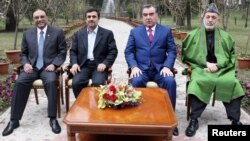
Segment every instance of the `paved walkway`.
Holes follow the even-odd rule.
[[[49,123],[49,118],[47,118],[47,100],[45,95],[43,91],[39,91],[39,97],[40,105],[36,105],[34,95],[32,92],[31,94],[22,119],[20,122],[20,127],[15,130],[12,134],[6,137],[0,136],[0,141],[66,141],[66,126],[62,121],[65,114],[65,105],[62,106],[62,118],[59,119],[59,122],[62,128],[62,132],[59,134],[54,134],[51,130]],[[225,110],[221,102],[216,102],[214,107],[208,105],[202,116],[199,121],[199,129],[194,137],[190,138],[185,136],[185,130],[188,124],[186,118],[185,95],[185,89],[186,77],[180,74],[183,69],[183,65],[178,61],[176,61],[175,67],[178,71],[178,74],[176,75],[177,87],[177,99],[176,112],[178,120],[178,125],[180,134],[176,137],[173,137],[173,141],[207,141],[207,124],[230,124],[230,121],[226,117]],[[113,67],[113,78],[118,82],[127,82],[127,75],[126,73],[127,67],[124,57],[124,49],[128,38],[129,32],[132,27],[122,22],[106,19],[100,19],[100,25],[104,27],[113,30],[119,52],[118,56]],[[0,116],[0,133],[5,128],[9,120],[10,114],[10,108]],[[242,110],[242,114],[241,121],[245,124],[250,124],[250,117],[247,113]],[[73,94],[71,91],[71,105],[74,100]]]

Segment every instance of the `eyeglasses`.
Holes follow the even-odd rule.
[[[89,19],[92,17],[92,18],[96,18],[98,16],[94,15],[90,16],[90,15],[86,17]]]
[[[39,16],[35,16],[34,19],[38,20],[39,18],[42,19],[46,17],[43,15]]]

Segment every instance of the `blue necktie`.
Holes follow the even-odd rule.
[[[43,37],[44,32],[42,31],[41,30],[40,34],[38,46],[38,55],[37,59],[36,66],[39,70],[43,67],[43,55],[44,41],[44,35]]]

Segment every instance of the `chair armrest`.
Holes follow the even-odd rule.
[[[23,67],[23,65],[21,64],[17,64],[13,69],[13,70],[16,74],[20,74],[20,72]]]
[[[64,70],[62,71],[66,73],[68,77],[66,78],[70,79],[74,77],[73,76],[71,72],[70,71],[71,66],[65,66],[61,69]]]

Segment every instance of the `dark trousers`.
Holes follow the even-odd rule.
[[[157,83],[159,87],[167,90],[173,107],[173,109],[175,109],[176,101],[176,82],[173,76],[169,76],[163,77],[163,76],[159,74],[161,73],[157,71],[154,66],[151,66],[149,70],[145,71],[142,71],[142,73],[139,77],[135,77],[131,79],[131,83],[133,87],[146,87],[146,83],[149,81],[153,81]]]
[[[241,107],[241,99],[244,97],[239,97],[239,98],[231,100],[229,103],[223,102],[224,106],[225,107],[228,119],[236,121],[239,121],[240,119],[241,111],[240,105]],[[198,119],[201,115],[205,109],[207,105],[207,104],[198,99],[197,97],[193,95],[188,95],[190,96],[191,104],[191,111],[190,115],[191,119]]]
[[[82,68],[81,66],[81,71],[79,72],[73,77],[72,82],[72,87],[75,97],[76,98],[77,98],[83,88],[88,86],[90,78],[91,80],[92,78],[92,86],[96,86],[95,87],[102,85],[105,85],[107,77],[108,77],[108,68],[106,68],[104,72],[101,72],[97,71],[97,65],[96,65],[94,60],[92,61],[88,60]]]
[[[27,102],[32,86],[33,82],[37,79],[42,79],[44,86],[45,92],[48,99],[48,117],[56,117],[57,106],[56,97],[57,93],[56,80],[56,72],[50,72],[43,70],[43,69],[39,71],[35,69],[34,68],[33,73],[29,73],[29,74],[23,71],[21,71],[20,75],[19,75],[14,87],[14,92],[11,105],[11,119],[17,120],[21,120],[23,114],[26,106]]]

